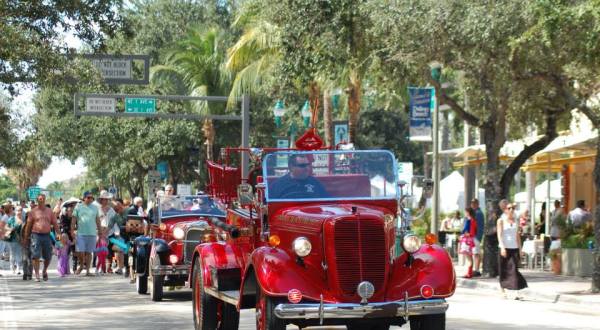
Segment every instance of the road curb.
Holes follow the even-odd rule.
[[[527,300],[531,300],[544,301],[554,303],[561,303],[584,304],[590,307],[600,308],[600,299],[597,301],[591,301],[587,299],[584,299],[578,296],[569,294],[551,293],[535,291],[528,287],[527,289],[521,290],[520,294]],[[500,294],[501,290],[499,283],[493,282],[495,283],[479,281],[475,279],[465,279],[459,278],[457,281],[457,286],[459,287],[473,289],[479,289],[493,291]]]

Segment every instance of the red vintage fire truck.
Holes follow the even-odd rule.
[[[446,299],[455,291],[455,273],[447,252],[435,243],[430,235],[425,242],[408,232],[403,235],[401,243],[403,252],[398,254],[395,248],[397,230],[405,232],[406,224],[398,223],[400,194],[395,157],[386,150],[324,150],[301,144],[301,149],[259,153],[260,169],[248,178],[241,178],[239,168],[230,166],[226,158],[222,164],[208,163],[211,195],[229,204],[224,222],[217,219],[212,223],[219,241],[197,245],[193,255],[189,282],[193,291],[193,316],[196,329],[238,329],[240,309],[256,308],[256,329],[263,330],[281,330],[291,323],[301,327],[321,325],[346,325],[348,329],[387,329],[392,325],[410,324],[411,329],[445,329]]]

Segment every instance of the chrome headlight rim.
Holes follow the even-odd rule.
[[[300,236],[302,237],[298,237],[293,241],[292,246],[292,248],[298,257],[305,257],[309,255],[311,253],[312,249],[312,245],[308,239],[308,238],[304,237]]]
[[[174,239],[179,240],[183,240],[185,236],[185,232],[182,227],[177,226],[175,227],[174,228],[172,234]]]
[[[412,254],[418,251],[422,245],[422,241],[421,240],[418,236],[411,234],[404,236],[403,240],[402,241],[402,246],[405,251]]]

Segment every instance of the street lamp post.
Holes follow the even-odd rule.
[[[273,108],[273,112],[275,117],[275,121],[277,128],[281,127],[282,122],[282,118],[285,114],[287,110],[284,105],[284,104],[282,100],[278,100],[276,103],[275,107]]]
[[[432,207],[431,226],[430,231],[434,234],[438,234],[439,207],[440,197],[440,175],[439,152],[439,132],[438,128],[439,124],[439,113],[438,90],[434,86],[434,90],[435,100],[434,98],[435,106],[433,116],[433,132],[432,175],[434,183],[432,201]],[[441,76],[441,72],[442,68],[440,63],[435,62],[430,65],[431,78],[439,84]]]
[[[301,115],[303,119],[303,123],[305,128],[307,128],[310,126],[310,122],[312,115],[310,110],[309,101],[306,101],[303,106],[301,110]]]

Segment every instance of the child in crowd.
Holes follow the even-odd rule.
[[[477,224],[475,218],[475,211],[471,208],[467,208],[465,214],[466,216],[459,247],[460,250],[459,253],[464,254],[467,259],[468,264],[468,268],[467,273],[462,277],[467,278],[472,278],[473,274],[473,250],[475,246],[475,240],[477,229]]]
[[[96,273],[102,272],[104,274],[106,273],[107,267],[106,260],[108,253],[108,245],[106,239],[102,237],[98,241],[96,245],[96,249],[94,251],[96,255],[97,259],[96,269]]]
[[[70,274],[69,259],[69,251],[71,246],[71,242],[70,242],[67,234],[63,233],[61,236],[61,241],[56,243],[56,249],[58,258],[58,262],[57,269],[61,277],[65,277],[65,276]]]

